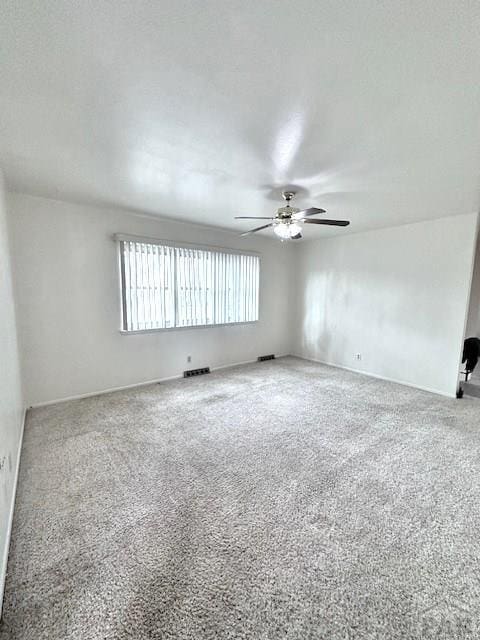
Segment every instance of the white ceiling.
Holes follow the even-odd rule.
[[[117,205],[166,216],[240,230],[249,229],[248,221],[233,221],[233,215],[269,215],[274,212],[282,186],[294,184],[302,188],[301,204],[325,207],[329,217],[351,218],[353,231],[475,211],[479,209],[480,137],[480,5],[479,1],[299,0],[151,0],[81,0],[2,0],[0,11],[0,161],[11,189],[52,197]],[[309,227],[309,235],[340,232]]]

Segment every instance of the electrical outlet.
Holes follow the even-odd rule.
[[[187,362],[190,363],[192,358],[191,357],[189,354],[187,357]]]

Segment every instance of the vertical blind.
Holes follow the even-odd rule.
[[[122,289],[123,329],[129,331],[248,322],[258,320],[259,276],[259,259],[256,255],[227,253],[222,251],[152,244],[144,242],[120,240],[120,253]]]

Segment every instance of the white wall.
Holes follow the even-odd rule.
[[[298,295],[296,324],[300,327],[294,349],[298,355],[350,368],[453,396],[456,390],[459,359],[464,329],[472,269],[477,215],[471,214],[304,243],[298,250]],[[361,360],[354,359],[357,353],[361,353]]]
[[[0,615],[2,605],[4,584],[8,550],[8,545],[13,508],[16,478],[20,449],[21,434],[23,422],[23,408],[13,294],[10,261],[10,257],[4,196],[3,177],[0,172]]]
[[[469,308],[467,322],[465,337],[471,337],[473,336],[480,337],[480,238],[477,238],[477,243],[475,255],[475,259],[472,282],[470,296]]]
[[[9,211],[13,245],[25,392],[28,406],[68,397],[178,375],[185,369],[206,366],[215,367],[254,359],[264,353],[286,354],[290,352],[291,320],[289,296],[293,249],[272,239],[255,236],[240,238],[238,234],[129,214],[118,209],[97,208],[18,194],[9,194]],[[260,321],[255,324],[166,331],[139,335],[120,335],[120,307],[117,248],[111,237],[115,232],[259,251],[261,255]],[[187,364],[187,355],[192,355],[192,364]]]

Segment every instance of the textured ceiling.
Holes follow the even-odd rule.
[[[353,231],[479,210],[480,158],[480,3],[456,1],[288,1],[116,1],[3,0],[0,9],[0,161],[11,189],[52,197],[117,205],[164,216],[240,230],[249,228],[245,221],[233,221],[233,215],[268,215],[275,210],[282,185],[299,185],[302,204],[326,208],[330,217],[351,218]],[[310,235],[339,232],[309,227]]]

